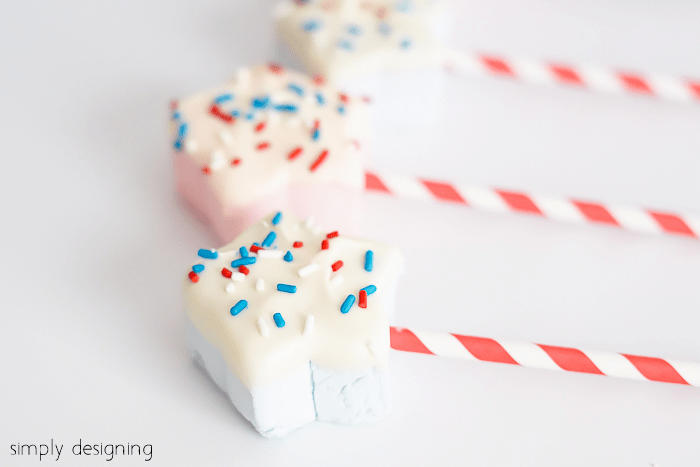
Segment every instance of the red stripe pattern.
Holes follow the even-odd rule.
[[[463,70],[467,72],[482,71],[494,76],[507,77],[540,83],[544,82],[542,76],[549,76],[552,83],[608,92],[618,89],[633,95],[638,95],[676,100],[693,101],[700,102],[700,80],[679,78],[666,76],[661,80],[654,80],[642,74],[618,71],[611,68],[599,67],[594,70],[589,70],[585,67],[545,62],[527,61],[471,52],[463,54],[461,58],[464,62]],[[445,64],[445,69],[451,71],[459,69],[459,60]]]
[[[538,208],[530,197],[522,193],[512,192],[500,190],[495,190],[512,210],[519,212],[521,212],[539,215],[543,215],[542,211]]]
[[[451,202],[463,204],[468,204],[459,193],[452,185],[448,183],[424,180],[420,180],[424,185],[435,198],[441,201]]]
[[[547,356],[558,368],[565,371],[610,376],[634,377],[631,373],[636,369],[641,376],[651,381],[700,386],[700,365],[695,363],[676,363],[684,366],[686,372],[693,378],[694,383],[689,383],[672,364],[663,359],[622,354],[596,352],[597,358],[607,362],[610,373],[603,372],[584,351],[572,348],[534,344],[521,344],[517,348],[524,349],[541,349]],[[425,343],[417,336],[422,335],[428,340],[428,335],[402,328],[390,327],[390,345],[395,350],[441,356],[439,344],[435,353],[428,348],[429,344],[436,345],[436,339],[454,346],[455,339],[465,348],[469,355],[481,361],[526,366],[537,368],[551,368],[551,364],[543,366],[532,364],[536,356],[529,352],[529,358],[524,359],[529,365],[517,362],[517,355],[511,355],[502,344],[493,339],[444,333],[430,333],[429,343]],[[615,373],[615,366],[610,366],[610,362],[619,363],[622,356],[633,368]],[[450,352],[449,356],[461,356]],[[520,357],[524,355],[520,349]]]
[[[409,352],[429,354],[433,355],[433,353],[418,339],[414,333],[409,330],[404,328],[390,327],[390,344],[393,349],[403,351]]]
[[[604,375],[596,366],[584,353],[577,349],[561,347],[550,346],[538,344],[559,367],[567,371]]]
[[[640,372],[644,377],[652,381],[665,382],[687,385],[689,384],[669,363],[664,360],[658,358],[634,356],[623,354]]]
[[[495,189],[489,190],[493,204],[480,204],[478,199],[469,199],[470,188],[449,182],[406,177],[383,175],[376,172],[365,172],[365,191],[400,197],[415,198],[415,193],[422,193],[427,199],[439,202],[453,203],[487,209],[497,209],[498,202],[510,212],[531,214],[557,220],[571,220],[572,213],[579,215],[581,220],[594,224],[599,224],[648,233],[650,224],[657,227],[659,233],[683,236],[697,239],[700,238],[700,219],[671,213],[626,207],[625,212],[635,211],[645,222],[640,225],[616,216],[614,208],[598,203],[563,198],[557,199],[560,210],[562,206],[568,207],[565,212],[549,209],[545,203],[540,203],[535,196],[523,192]]]

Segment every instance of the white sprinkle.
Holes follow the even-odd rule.
[[[212,170],[217,170],[226,165],[226,160],[223,151],[220,150],[216,150],[211,153],[211,161],[210,166]]]
[[[263,291],[264,289],[264,281],[262,278],[258,278],[256,282],[256,283],[255,287],[257,291]]]
[[[338,286],[343,283],[344,279],[342,275],[338,274],[330,280],[330,284],[334,286]]]
[[[321,232],[321,227],[317,225],[315,227],[314,225],[311,229],[312,234],[317,235]]]
[[[230,294],[235,292],[235,285],[232,283],[228,283],[226,286],[226,292]]]
[[[314,223],[314,219],[313,217],[309,217],[306,221],[305,223],[305,227],[309,230]]]
[[[270,226],[270,224],[266,221],[264,220],[263,219],[262,224],[265,228],[269,228]]]
[[[286,90],[280,90],[280,91],[273,93],[270,97],[273,102],[281,102],[292,101],[298,99],[298,95],[292,91]]]
[[[273,250],[261,249],[257,251],[257,256],[260,258],[281,258],[284,256],[285,252],[281,250]]]
[[[307,265],[298,270],[298,275],[301,277],[305,277],[318,270],[319,266],[317,263],[311,263]]]
[[[292,226],[292,230],[297,230],[299,227],[299,225],[297,224],[293,224]]]
[[[225,130],[221,130],[220,135],[220,137],[224,144],[228,146],[232,146],[234,142],[234,138],[233,137],[229,132]]]
[[[280,18],[284,17],[288,15],[292,12],[292,5],[287,2],[279,2],[274,6],[273,13],[276,18]]]
[[[187,152],[191,154],[198,150],[198,145],[195,140],[191,139],[187,139],[185,143],[185,147]]]
[[[305,322],[303,333],[304,338],[305,337],[309,337],[312,333],[314,325],[314,316],[312,315],[307,315]]]
[[[257,319],[257,324],[260,332],[263,337],[268,337],[269,333],[269,328],[267,324],[264,319],[261,317]]]
[[[245,274],[238,272],[233,272],[231,278],[233,281],[240,282],[244,281],[246,276]]]
[[[269,125],[274,126],[278,125],[281,119],[280,114],[276,112],[274,112],[268,114],[268,119],[267,117],[268,123]]]
[[[370,352],[373,356],[377,357],[380,355],[379,346],[375,343],[377,342],[371,342],[367,344],[367,346]]]
[[[251,74],[250,70],[247,68],[243,68],[238,71],[238,72],[236,76],[236,80],[238,85],[246,85],[248,82],[250,78]]]

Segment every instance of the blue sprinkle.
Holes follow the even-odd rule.
[[[354,295],[351,294],[347,296],[340,308],[341,313],[345,314],[349,312],[356,299]]]
[[[176,150],[180,151],[182,148],[182,139],[179,138],[174,142],[174,146]]]
[[[362,290],[366,291],[368,295],[370,295],[376,292],[377,289],[375,285],[369,285],[360,290]]]
[[[298,85],[291,83],[288,85],[288,89],[294,92],[301,97],[305,96],[304,95],[304,91],[302,87]]]
[[[345,50],[351,51],[353,47],[351,42],[350,42],[346,40],[342,40],[338,42],[338,47]]]
[[[278,211],[271,221],[273,225],[278,225],[281,220],[282,217],[282,213]]]
[[[387,35],[391,34],[392,29],[390,25],[389,24],[385,22],[381,22],[378,28],[379,32],[383,35]]]
[[[317,141],[319,139],[320,135],[320,129],[316,128],[312,133],[312,135],[311,136],[313,141]]]
[[[280,328],[284,327],[286,323],[285,322],[285,321],[280,313],[276,313],[273,315],[273,319],[277,327]]]
[[[196,273],[198,273],[202,272],[205,268],[205,266],[201,264],[197,264],[193,266],[192,267],[192,271]]]
[[[253,245],[258,246],[259,246],[261,245],[257,242],[253,242]]]
[[[272,230],[266,237],[263,241],[261,245],[263,247],[268,247],[272,245],[276,238],[276,233]]]
[[[240,115],[240,111],[237,109],[235,109],[231,112],[231,116],[235,117],[239,117]]]
[[[317,93],[316,95],[316,99],[319,105],[324,105],[325,103],[325,99],[321,93]]]
[[[290,251],[287,251],[283,258],[286,262],[292,262],[293,260],[293,256]]]
[[[412,2],[411,0],[400,0],[396,5],[396,10],[403,13],[407,13],[411,11],[413,7]]]
[[[172,119],[176,120],[180,119],[181,115],[179,111],[175,111],[172,116]]]
[[[247,256],[249,257],[245,257],[237,259],[231,262],[231,267],[236,268],[243,265],[250,265],[256,263],[257,258],[252,256]]]
[[[228,94],[223,94],[218,96],[214,99],[214,103],[219,104],[233,100],[234,97],[233,94],[227,93]]]
[[[200,249],[198,252],[198,256],[199,256],[206,259],[217,259],[218,257],[218,252],[206,249]]]
[[[361,28],[356,25],[349,25],[347,29],[348,33],[357,36],[363,33],[362,32]]]
[[[281,105],[276,105],[274,106],[275,110],[282,112],[286,112],[291,113],[297,112],[298,108],[297,106],[290,104],[279,104]]]
[[[241,257],[248,257],[249,255],[249,253],[246,247],[245,246],[241,246],[239,249],[239,250]]]
[[[250,120],[249,121],[254,119],[255,115],[253,113],[249,113],[245,116],[246,120]]]
[[[245,300],[239,300],[230,310],[231,315],[236,316],[248,306],[248,302]]]
[[[251,104],[254,108],[259,109],[264,109],[268,107],[270,103],[270,97],[268,96],[261,96],[252,99]]]
[[[302,24],[302,29],[307,32],[313,32],[321,28],[321,23],[318,21],[314,20],[310,20]]]
[[[339,106],[337,110],[338,110],[338,112],[342,115],[344,115],[345,111],[345,107],[341,105],[342,106]]]
[[[400,45],[403,49],[407,49],[411,47],[412,45],[412,41],[409,39],[405,39],[401,41]]]
[[[187,124],[183,122],[180,126],[179,129],[178,133],[179,137],[183,137],[187,134],[188,126]]]
[[[365,258],[365,266],[364,266],[366,271],[371,272],[373,269],[373,257],[374,255],[372,250],[368,250],[366,253]]]
[[[277,290],[283,292],[292,293],[296,293],[297,289],[297,286],[293,285],[283,284],[278,284],[277,286]]]

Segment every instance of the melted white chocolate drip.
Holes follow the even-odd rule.
[[[279,223],[268,228],[259,222],[226,247],[219,249],[217,259],[199,259],[205,269],[198,274],[196,283],[186,277],[183,287],[187,313],[191,321],[207,340],[220,349],[229,368],[248,387],[272,382],[311,362],[331,371],[348,371],[372,368],[386,369],[389,345],[389,327],[384,305],[386,294],[392,294],[396,277],[403,267],[403,258],[396,248],[375,242],[341,236],[329,239],[329,249],[322,250],[321,245],[327,233],[315,233],[287,212],[283,212]],[[263,257],[249,252],[257,261],[246,266],[250,272],[229,291],[232,280],[222,274],[223,267],[232,270],[231,261],[241,258],[239,248],[244,245],[248,250],[254,242],[261,243],[271,231],[276,232],[276,239],[266,251],[291,251],[294,257],[291,263],[279,257]],[[359,308],[357,300],[347,313],[341,313],[341,305],[351,293],[358,299],[360,289],[374,284],[378,290],[367,298],[367,308]],[[341,260],[342,284],[331,284],[332,271],[331,264]],[[371,272],[366,271],[364,260],[367,249],[374,252],[374,265]],[[229,310],[243,299],[248,306],[234,317]],[[278,292],[277,284],[296,285],[296,293]],[[299,270],[316,263],[318,270],[301,278]],[[285,323],[283,327],[277,327],[274,317],[279,312]],[[293,248],[293,242],[303,242],[303,247]],[[261,280],[265,282],[262,290],[256,286]]]
[[[279,32],[312,73],[320,73],[333,79],[360,76],[382,70],[414,68],[432,64],[438,64],[448,56],[442,44],[446,11],[439,2],[432,0],[313,0],[303,3],[285,0],[276,9]]]
[[[343,95],[333,86],[312,80],[308,76],[288,70],[265,65],[240,70],[231,82],[180,101],[173,110],[173,140],[178,156],[189,157],[202,167],[203,177],[207,177],[213,192],[224,208],[245,206],[272,194],[290,184],[337,184],[362,191],[364,181],[364,156],[349,148],[355,142],[366,146],[368,138],[366,104],[359,99]],[[266,105],[255,106],[253,100],[269,98]],[[322,162],[314,168],[314,163],[324,151],[328,151]],[[300,152],[290,159],[290,154],[298,147]],[[318,134],[314,137],[314,129],[318,127]]]

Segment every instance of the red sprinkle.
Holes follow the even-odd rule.
[[[358,140],[352,140],[352,144],[355,146],[356,150],[360,150],[361,148],[361,146]]]
[[[347,104],[349,101],[349,99],[347,95],[342,93],[340,93],[339,96],[340,101],[345,104]]]
[[[297,147],[291,151],[288,155],[287,157],[290,161],[295,159],[303,152],[303,148],[301,147]]]
[[[320,126],[320,121],[321,120],[317,119],[314,121],[313,130],[317,130]]]
[[[293,244],[294,249],[295,248],[299,248],[303,247],[303,242],[299,241],[295,241]]]
[[[361,308],[366,308],[367,306],[367,292],[364,290],[360,290],[359,297],[359,301],[358,306]]]
[[[274,63],[270,63],[268,66],[269,71],[276,74],[280,74],[284,71],[282,66],[281,66],[278,64]]]
[[[379,19],[383,19],[386,17],[387,13],[387,9],[385,7],[381,7],[377,9],[376,14]]]
[[[260,250],[261,250],[265,249],[256,245],[253,245],[249,248],[252,253],[256,253]]]
[[[339,270],[343,265],[344,264],[342,260],[339,260],[332,264],[332,269],[334,272]]]
[[[250,271],[246,266],[242,265],[238,267],[238,271],[243,274],[246,275],[248,275]]]
[[[255,132],[260,132],[265,129],[266,125],[266,123],[264,122],[260,122],[255,128]]]
[[[268,142],[262,142],[257,145],[257,149],[260,150],[265,150],[269,148],[270,147],[270,143]]]
[[[199,281],[199,277],[194,271],[190,271],[188,275],[188,276],[191,281],[191,282],[196,283]]]
[[[232,271],[224,267],[221,272],[222,276],[223,276],[227,278],[231,278],[232,276]]]
[[[171,100],[170,105],[170,109],[173,110],[177,109],[178,105],[178,101],[176,100]]]
[[[338,231],[334,231],[332,232],[327,234],[326,238],[328,238],[329,239],[338,237],[339,235]]]
[[[321,86],[325,84],[325,79],[324,77],[320,75],[316,75],[313,79],[314,84],[318,86]]]
[[[232,166],[236,166],[240,164],[241,160],[240,158],[236,158],[232,160],[231,163]]]
[[[372,98],[369,96],[362,96],[361,101],[368,104],[372,102]]]
[[[329,249],[329,243],[327,239],[325,239],[322,241],[321,248],[322,250],[326,250]]]
[[[209,166],[206,165],[202,167],[202,172],[207,175],[211,174],[211,170]]]
[[[310,167],[310,171],[315,171],[324,161],[328,155],[329,150],[323,150],[316,160],[314,161]]]
[[[235,119],[230,115],[223,113],[217,105],[212,105],[210,108],[210,113],[213,115],[230,124],[234,123]]]

